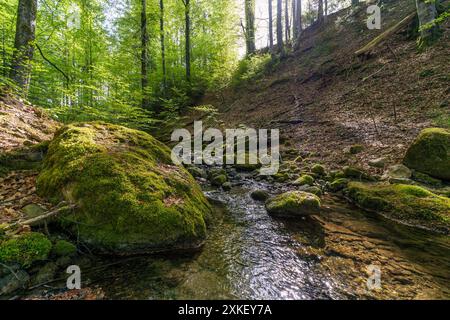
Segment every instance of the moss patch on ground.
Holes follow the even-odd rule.
[[[56,202],[63,200],[78,204],[79,211],[65,219],[65,221],[80,236],[81,240],[100,252],[120,254],[130,254],[172,250],[198,247],[206,236],[205,218],[211,213],[211,209],[200,188],[190,174],[182,167],[173,165],[168,148],[148,134],[143,132],[105,123],[96,122],[69,125],[59,130],[49,148],[43,169],[37,180],[38,193]]]
[[[389,217],[415,225],[433,229],[446,230],[450,230],[450,199],[445,197],[439,196],[423,188],[416,186],[398,184],[392,185],[362,183],[358,182],[350,182],[346,191],[350,198],[361,207],[369,210],[388,214]]]
[[[40,233],[28,233],[5,241],[0,244],[0,262],[7,264],[12,263],[17,263],[26,268],[30,267],[34,262],[47,259],[52,247],[52,244],[46,236]]]

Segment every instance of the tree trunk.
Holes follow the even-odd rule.
[[[185,61],[186,75],[186,79],[189,83],[191,80],[191,37],[190,4],[190,0],[183,0],[183,2],[185,6]]]
[[[301,33],[303,29],[302,28],[302,1],[300,0],[296,0],[297,4],[296,5],[296,19],[297,17],[296,26],[298,34],[297,37],[300,36]]]
[[[273,0],[268,0],[269,19],[269,47],[271,52],[272,52],[274,43],[273,32],[273,8],[272,4]]]
[[[437,31],[437,27],[434,21],[436,19],[437,15],[436,3],[433,1],[429,2],[425,0],[416,0],[417,13],[419,19],[420,37],[420,41],[419,47],[433,39]]]
[[[245,21],[246,19],[245,33],[247,53],[248,55],[252,54],[256,51],[255,36],[255,0],[245,0]]]
[[[160,0],[160,36],[161,48],[162,66],[163,86],[163,90],[165,94],[167,83],[166,68],[165,47],[165,41],[164,20],[164,0]]]
[[[37,0],[19,0],[17,12],[17,18],[14,51],[13,55],[10,75],[12,80],[23,89],[25,95],[27,94],[29,87],[31,72],[31,64],[34,52],[35,30],[36,26],[37,4]]]
[[[285,34],[286,42],[287,44],[290,40],[290,29],[289,12],[289,0],[285,0]]]
[[[283,55],[284,55],[283,33],[282,11],[283,9],[282,0],[277,0],[277,42],[278,50],[282,56]]]
[[[318,22],[321,23],[323,22],[324,18],[323,1],[324,0],[319,0],[318,5]]]
[[[294,41],[296,39],[298,35],[297,30],[297,15],[296,4],[297,0],[292,0],[292,29]]]
[[[148,86],[149,82],[148,75],[149,58],[148,51],[148,46],[149,38],[147,26],[147,0],[142,0],[141,3],[141,74],[142,96],[142,108],[149,109],[149,90]]]
[[[325,10],[324,15],[324,20],[326,21],[328,14],[328,0],[324,0],[324,7],[325,5],[324,12]]]

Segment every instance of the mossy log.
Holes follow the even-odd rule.
[[[408,24],[417,16],[417,12],[415,11],[414,11],[398,23],[390,28],[386,31],[381,34],[371,41],[366,45],[354,53],[358,56],[368,54],[378,45],[403,28]]]

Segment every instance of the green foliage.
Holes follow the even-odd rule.
[[[36,43],[41,50],[36,49],[34,54],[32,78],[28,98],[31,102],[50,110],[52,115],[64,122],[89,121],[105,121],[124,124],[131,127],[151,131],[155,125],[153,120],[156,116],[164,122],[195,102],[208,89],[220,89],[228,83],[237,61],[237,42],[238,30],[235,6],[232,1],[212,0],[191,2],[191,32],[192,78],[189,83],[185,77],[184,54],[184,6],[181,0],[165,0],[164,25],[166,69],[165,78],[163,73],[160,37],[160,14],[159,1],[147,1],[147,20],[150,39],[148,46],[149,58],[149,91],[143,93],[141,87],[141,41],[140,36],[141,2],[124,0],[112,1],[90,0],[45,0],[38,8]],[[0,4],[0,86],[11,85],[7,79],[13,51],[18,0],[2,0]],[[151,100],[151,112],[139,110],[145,93]]]
[[[273,66],[274,62],[270,54],[266,53],[267,54],[258,54],[252,55],[241,60],[238,65],[237,69],[233,76],[232,81],[233,86],[237,87],[244,83],[256,80],[260,78]]]
[[[38,233],[29,233],[7,240],[0,244],[0,262],[5,263],[17,263],[26,268],[30,267],[34,262],[47,259],[51,249],[52,245],[45,235]]]

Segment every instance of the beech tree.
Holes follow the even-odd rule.
[[[277,44],[278,50],[281,55],[284,55],[284,51],[283,34],[283,26],[282,15],[283,5],[282,0],[277,0]]]
[[[35,41],[37,6],[37,0],[19,0],[17,11],[17,18],[14,47],[14,50],[11,67],[11,79],[18,84],[17,85],[23,89],[25,96],[27,93],[29,88],[32,65],[31,65],[34,53]]]
[[[245,25],[244,30],[246,45],[247,55],[253,54],[256,50],[255,37],[255,0],[245,0]]]

